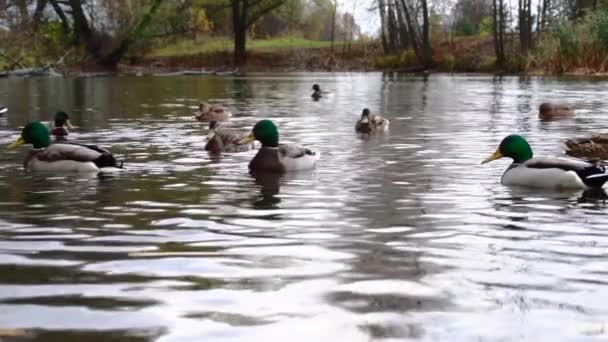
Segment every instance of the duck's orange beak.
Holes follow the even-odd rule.
[[[6,148],[11,149],[12,149],[24,144],[26,144],[26,141],[21,137],[16,140],[16,141],[12,143]]]
[[[492,155],[482,161],[481,164],[484,164],[503,157],[503,154],[499,151],[501,150],[496,150]]]
[[[237,143],[240,145],[248,144],[250,143],[256,140],[256,139],[253,133],[251,133],[245,138],[244,138]]]

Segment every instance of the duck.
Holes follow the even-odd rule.
[[[68,129],[73,129],[73,127],[69,120],[69,116],[66,112],[58,111],[54,117],[54,122],[51,124],[49,124],[50,133],[55,139],[55,141],[63,141],[67,140],[69,133]]]
[[[224,107],[220,105],[211,105],[206,102],[201,102],[199,105],[199,110],[195,112],[195,118],[199,121],[203,122],[216,121],[227,121],[233,115],[228,111],[226,111]]]
[[[5,106],[1,106],[0,104],[0,114],[3,114],[7,112],[8,110],[9,109]]]
[[[33,148],[24,160],[24,169],[31,171],[72,172],[99,172],[107,168],[123,168],[123,162],[119,164],[111,152],[107,150],[94,145],[86,145],[71,143],[55,143],[51,144],[51,139],[47,127],[40,122],[33,122],[27,124],[22,130],[21,135],[17,140],[8,146],[9,149],[26,144],[32,144]]]
[[[604,166],[594,162],[585,160],[561,157],[533,157],[532,149],[524,137],[514,134],[504,138],[496,151],[481,163],[484,164],[505,157],[511,158],[514,162],[506,169],[501,178],[501,184],[508,186],[519,186],[535,188],[576,189],[601,188],[608,179],[608,175]]]
[[[573,117],[575,115],[573,106],[566,102],[560,101],[558,102],[544,102],[540,104],[539,109],[539,119],[544,120],[561,119]]]
[[[312,87],[313,92],[311,95],[311,96],[314,100],[318,100],[319,99],[325,94],[329,94],[331,92],[326,91],[322,91],[319,85],[320,84],[314,84]]]
[[[361,118],[357,122],[355,128],[356,132],[363,133],[381,132],[385,132],[389,129],[390,122],[389,120],[380,115],[371,115],[370,109],[366,108],[362,110]]]
[[[599,133],[597,134],[592,134],[591,136],[575,138],[566,139],[564,143],[566,147],[566,154],[573,157],[604,160],[608,160],[608,133]]]
[[[320,157],[320,153],[296,144],[279,144],[279,134],[278,129],[273,121],[265,119],[257,122],[248,136],[240,141],[239,144],[247,144],[257,140],[263,145],[248,165],[250,173],[262,172],[273,173],[283,173],[291,171],[295,171],[313,169]]]
[[[239,141],[243,140],[246,136],[235,132],[219,131],[220,123],[214,120],[209,123],[209,131],[207,137],[207,142],[205,146],[205,150],[216,154],[223,152],[236,152],[249,150],[253,147],[253,143],[245,144],[239,144]]]
[[[360,118],[356,123],[355,128],[356,132],[361,133],[370,133],[372,132],[374,128],[371,121],[369,116],[370,112],[369,109],[365,108],[362,113]]]

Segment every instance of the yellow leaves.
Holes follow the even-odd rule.
[[[194,26],[198,32],[208,32],[212,30],[213,28],[213,23],[208,17],[205,9],[198,9],[194,10]]]

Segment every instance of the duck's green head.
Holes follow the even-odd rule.
[[[269,120],[262,120],[257,122],[253,129],[251,133],[248,137],[241,140],[238,144],[246,144],[251,142],[257,140],[261,142],[263,147],[278,147],[279,139],[279,135],[277,126],[273,122]]]
[[[21,137],[16,141],[7,147],[10,148],[14,148],[21,145],[26,144],[32,144],[34,148],[38,149],[47,147],[51,144],[51,140],[46,126],[39,122],[32,122],[34,123],[29,123],[22,129]]]
[[[532,158],[533,154],[530,146],[526,140],[522,136],[518,135],[509,135],[503,139],[498,149],[489,157],[482,161],[482,164],[504,157],[508,157],[512,158],[515,163],[522,163]]]
[[[71,129],[73,128],[69,120],[69,115],[65,112],[63,111],[59,111],[55,113],[54,119],[55,127],[65,127]]]

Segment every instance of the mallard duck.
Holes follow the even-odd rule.
[[[214,153],[246,151],[252,148],[252,143],[239,145],[239,141],[243,140],[247,136],[233,132],[219,131],[220,122],[212,121],[209,124],[209,130],[207,138],[207,143],[204,150]]]
[[[249,168],[250,172],[262,172],[283,173],[287,171],[294,171],[314,168],[320,156],[319,153],[295,144],[279,144],[279,134],[276,126],[271,120],[261,120],[255,124],[250,135],[238,143],[241,144],[246,144],[257,140],[261,142],[262,146],[256,155],[249,164]]]
[[[8,108],[4,106],[0,106],[0,114],[3,114],[7,112],[8,110]]]
[[[12,148],[25,144],[32,144],[34,148],[28,155],[24,162],[24,166],[27,170],[38,171],[69,172],[98,172],[100,169],[109,167],[122,168],[122,163],[119,165],[113,155],[108,151],[97,146],[91,145],[83,145],[71,143],[59,143],[51,144],[51,140],[47,128],[41,122],[33,122],[26,125],[23,129],[20,138],[7,147]]]
[[[608,134],[604,133],[602,134],[594,134],[589,137],[584,137],[569,139],[567,139],[563,142],[566,146],[566,154],[574,157],[594,159],[608,160]]]
[[[67,140],[69,133],[68,129],[72,129],[74,128],[71,124],[69,120],[69,115],[62,111],[58,111],[55,115],[53,124],[50,124],[49,127],[51,135],[55,138],[55,141],[63,141]]]
[[[323,91],[318,84],[314,84],[312,87],[313,92],[311,95],[312,98],[316,100],[320,99],[323,95],[331,93],[328,91]]]
[[[371,115],[369,109],[365,108],[362,112],[361,118],[357,122],[355,128],[356,132],[364,133],[383,132],[387,131],[389,126],[390,122],[389,120],[379,115]]]
[[[370,112],[369,109],[365,108],[362,113],[361,117],[357,122],[355,126],[355,128],[356,132],[363,133],[370,133],[372,132],[374,128],[371,121],[369,116]]]
[[[226,111],[224,107],[220,105],[210,105],[206,102],[201,102],[199,105],[199,110],[195,112],[195,118],[199,121],[203,122],[216,121],[227,121],[232,115],[230,112]]]
[[[502,184],[541,188],[600,188],[608,179],[608,174],[603,166],[592,162],[570,158],[556,157],[533,157],[532,150],[526,139],[519,135],[510,135],[503,139],[498,149],[489,157],[481,162],[484,164],[503,157],[513,158],[513,162],[503,174],[501,180]]]
[[[539,118],[542,120],[560,119],[572,117],[575,115],[573,107],[569,104],[565,102],[543,102],[539,107]]]

